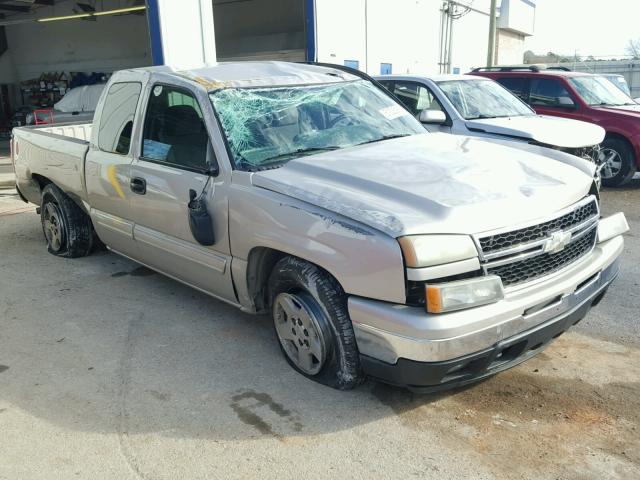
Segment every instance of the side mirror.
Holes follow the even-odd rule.
[[[215,238],[213,226],[213,220],[207,209],[206,194],[204,190],[199,197],[195,190],[189,189],[189,195],[188,212],[189,226],[192,234],[198,243],[205,246],[212,246],[215,242]]]
[[[419,122],[427,124],[442,124],[446,122],[446,116],[444,112],[439,110],[431,110],[425,109],[420,112],[419,117]]]
[[[557,100],[557,104],[555,104],[559,107],[571,109],[575,109],[578,107],[577,106],[570,97],[562,96],[564,97],[558,97]]]

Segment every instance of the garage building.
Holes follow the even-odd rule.
[[[169,64],[186,67],[204,62],[275,59],[295,61],[314,60],[348,65],[370,73],[462,72],[486,62],[489,0],[117,0],[0,0],[0,134],[9,132],[11,116],[21,107],[50,109],[70,87],[104,81],[114,70],[157,64]],[[533,33],[535,5],[531,0],[502,0],[497,35],[497,60],[503,63],[521,62],[524,37]]]

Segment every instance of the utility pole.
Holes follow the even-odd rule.
[[[456,7],[454,3],[450,0],[448,6],[448,41],[447,56],[446,63],[447,61],[446,73],[450,74],[452,70],[452,59],[453,37],[453,30],[455,11]]]
[[[489,67],[493,66],[494,62],[495,54],[496,30],[496,18],[497,0],[491,0],[490,12],[489,35],[488,40],[488,44],[487,59],[486,66]]]

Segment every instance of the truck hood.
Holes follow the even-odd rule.
[[[493,134],[532,140],[539,143],[564,148],[578,148],[596,145],[602,142],[605,136],[605,130],[598,125],[576,120],[558,117],[534,115],[470,120],[465,122],[469,130],[478,130]]]
[[[623,115],[634,118],[640,118],[640,104],[633,105],[611,106],[598,106],[594,107],[594,108],[616,114]]]
[[[426,133],[294,159],[278,169],[254,173],[252,177],[253,185],[286,195],[336,213],[396,237],[411,234],[436,233],[476,233],[538,220],[574,203],[588,194],[593,181],[589,175],[578,169],[547,157],[477,138],[435,133]]]

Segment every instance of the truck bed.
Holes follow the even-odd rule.
[[[32,203],[40,204],[40,190],[34,182],[43,177],[52,181],[78,202],[85,200],[84,170],[85,157],[88,150],[92,127],[92,123],[70,123],[66,124],[25,127],[20,127],[13,130],[12,148],[16,177],[17,186],[24,197]]]

